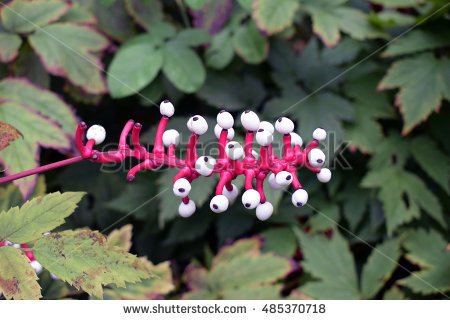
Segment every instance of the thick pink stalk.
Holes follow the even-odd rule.
[[[153,151],[154,154],[159,155],[163,155],[164,153],[164,148],[162,138],[169,119],[168,117],[164,116],[162,116],[159,123],[156,134],[154,146]]]

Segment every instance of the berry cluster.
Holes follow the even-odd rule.
[[[32,252],[30,251],[25,250],[25,254],[29,260],[30,264],[37,274],[39,274],[43,269],[42,265],[36,260]],[[9,241],[5,240],[1,241],[0,242],[0,247],[8,246],[12,246],[19,249],[28,249],[28,245],[26,244],[15,244]]]
[[[248,110],[242,113],[240,121],[247,131],[243,147],[239,142],[234,141],[234,117],[223,109],[217,116],[217,123],[214,129],[215,134],[219,141],[219,152],[218,159],[206,155],[198,156],[196,147],[199,137],[208,131],[208,123],[201,115],[195,115],[188,120],[187,126],[191,133],[187,146],[186,159],[180,159],[175,154],[175,149],[180,141],[180,135],[175,129],[165,130],[169,119],[174,113],[174,106],[166,99],[160,105],[161,119],[159,123],[152,152],[148,152],[138,141],[142,125],[131,120],[127,122],[121,134],[118,149],[114,151],[99,152],[92,147],[104,141],[106,133],[103,127],[95,125],[86,131],[87,143],[83,145],[83,135],[87,127],[85,123],[79,123],[76,135],[76,144],[83,158],[102,163],[113,162],[121,162],[127,157],[133,157],[142,161],[128,172],[127,180],[132,182],[139,171],[155,169],[163,165],[180,169],[174,178],[173,193],[182,199],[178,212],[183,217],[189,217],[196,211],[196,205],[189,197],[192,181],[200,176],[208,177],[215,173],[219,174],[220,178],[215,190],[215,194],[210,203],[210,207],[213,212],[220,213],[226,211],[230,203],[238,197],[239,190],[232,182],[238,175],[243,175],[245,190],[242,196],[242,203],[246,209],[256,209],[256,217],[261,220],[267,220],[273,213],[273,205],[266,200],[263,188],[264,181],[268,177],[269,186],[274,189],[283,189],[292,184],[294,191],[292,195],[293,206],[300,207],[308,202],[308,194],[303,188],[296,174],[297,167],[305,167],[316,173],[319,181],[325,183],[331,180],[331,170],[322,167],[325,162],[325,155],[319,148],[319,141],[326,139],[326,131],[320,127],[313,132],[313,140],[302,150],[303,139],[294,132],[294,123],[286,117],[281,117],[275,121],[275,126],[266,121],[261,121],[255,112]],[[283,135],[283,151],[281,159],[273,151],[272,143],[274,130]],[[254,138],[259,146],[259,154],[253,150]],[[131,131],[131,147],[127,144],[127,138]]]

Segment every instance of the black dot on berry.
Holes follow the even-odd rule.
[[[247,208],[248,208],[252,205],[250,203],[246,203],[245,206]]]
[[[179,188],[178,191],[182,193],[186,191],[185,190],[184,188]]]
[[[197,121],[199,119],[196,115],[194,118],[193,116],[193,121]]]
[[[299,207],[303,206],[303,203],[301,202],[297,202],[297,207]]]
[[[317,161],[319,164],[323,163],[323,160],[322,159],[318,159]]]
[[[282,122],[282,118],[281,117],[277,119],[278,122]]]
[[[245,110],[244,113],[246,114],[250,112],[250,110]]]
[[[235,145],[231,144],[229,145],[228,146],[229,150],[230,149],[234,148],[234,146]]]
[[[219,112],[220,114],[225,112],[225,110],[222,110]]]
[[[208,162],[208,157],[205,156],[204,159],[205,162]]]
[[[292,176],[291,177],[290,175],[286,177],[286,180],[289,180],[287,181],[291,180]]]
[[[169,103],[169,100],[167,99],[162,102],[166,103]]]
[[[213,204],[213,208],[217,210],[219,208],[217,204]]]
[[[265,130],[261,128],[262,129],[258,129],[258,132],[263,132]]]

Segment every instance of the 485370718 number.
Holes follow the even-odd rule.
[[[326,311],[325,304],[307,304],[290,303],[286,304],[265,304],[261,311],[274,314],[276,313],[280,314],[281,313],[291,313],[310,314],[325,313]]]

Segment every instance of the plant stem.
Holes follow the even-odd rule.
[[[75,157],[60,161],[43,166],[32,169],[15,174],[10,175],[0,178],[0,184],[3,184],[32,175],[55,169],[61,167],[73,164],[81,161],[84,160],[82,156],[78,156],[76,157]]]

